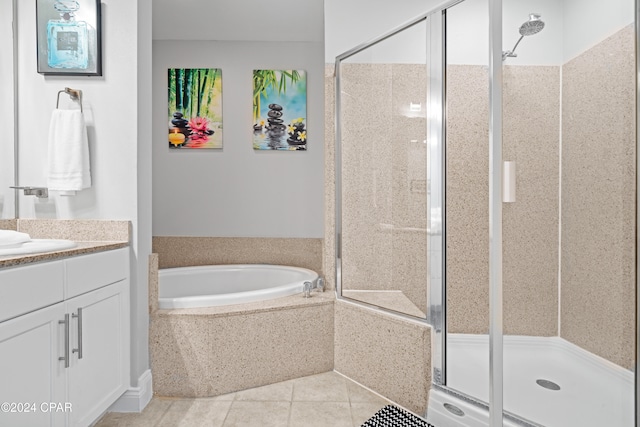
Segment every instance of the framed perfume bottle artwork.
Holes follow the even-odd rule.
[[[46,75],[64,75],[97,76],[102,76],[101,51],[101,5],[100,0],[36,0],[37,56],[37,72]]]

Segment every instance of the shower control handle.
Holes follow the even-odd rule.
[[[516,200],[516,163],[513,161],[504,161],[503,172],[503,203],[514,203]]]

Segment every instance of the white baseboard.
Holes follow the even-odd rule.
[[[108,410],[108,412],[141,412],[150,401],[153,395],[152,380],[152,375],[150,370],[146,370],[138,379],[138,387],[130,387]]]

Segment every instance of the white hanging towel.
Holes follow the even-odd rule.
[[[87,131],[82,112],[78,110],[68,110],[54,109],[50,125],[48,147],[48,190],[60,191],[72,196],[77,191],[91,187],[89,152]]]

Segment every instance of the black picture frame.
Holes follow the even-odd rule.
[[[44,75],[91,76],[102,76],[101,0],[36,0],[37,64],[37,72]]]

